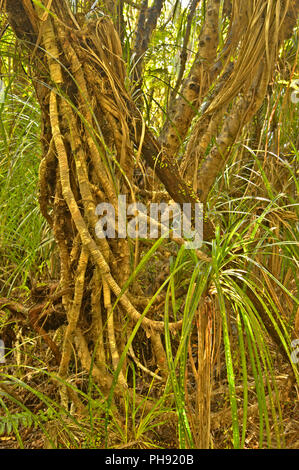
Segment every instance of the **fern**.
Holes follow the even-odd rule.
[[[55,411],[49,408],[44,412],[40,411],[35,416],[30,410],[14,414],[7,414],[4,416],[0,416],[0,436],[6,434],[10,434],[16,429],[18,429],[22,426],[26,428],[29,428],[33,426],[36,428],[40,423],[45,423],[49,421],[55,417]]]

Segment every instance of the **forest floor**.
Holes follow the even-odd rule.
[[[289,369],[277,355],[277,363],[275,369],[281,406],[284,443],[282,447],[288,449],[299,449],[299,402],[295,387],[290,382],[288,373]],[[226,379],[214,383],[211,405],[211,441],[214,449],[232,449],[231,438],[231,414],[227,394],[222,392],[227,387]],[[163,424],[155,437],[150,433],[139,442],[122,442],[118,435],[112,436],[109,448],[118,449],[124,448],[129,449],[148,449],[153,448],[145,442],[154,442],[157,447],[163,449],[179,449],[179,443],[175,422]],[[0,435],[0,449],[20,449],[20,439],[24,449],[40,449],[51,448],[43,431],[38,427],[26,427],[22,425],[18,428],[19,436],[19,442],[13,431]],[[256,394],[253,386],[249,394],[247,431],[245,442],[245,449],[256,449],[260,447],[260,435],[259,430],[260,426]],[[58,429],[57,433],[62,437],[57,442],[57,448],[77,448],[81,449],[92,448],[104,448],[101,440],[95,439],[92,445],[90,436],[82,434],[82,430],[78,430],[78,439],[75,447],[64,438],[62,432]],[[36,416],[43,406],[37,397],[33,397],[31,392],[24,389],[17,391],[18,399]],[[53,383],[45,381],[43,376],[35,377],[31,386],[38,389],[40,393],[54,400],[58,400],[58,394]],[[20,413],[20,408],[10,403],[9,413],[14,414]],[[237,389],[240,393],[240,400],[242,395],[242,387],[241,382]],[[269,448],[275,448],[279,447],[273,440]],[[275,436],[274,426],[270,434]],[[242,425],[242,417],[240,413],[239,421]],[[52,426],[51,422],[46,423],[46,430],[48,425]],[[268,447],[266,442],[264,448]]]

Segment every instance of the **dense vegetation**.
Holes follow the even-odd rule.
[[[50,1],[1,0],[0,5],[0,59],[2,86],[0,93],[0,339],[5,343],[5,360],[0,365],[0,446],[67,448],[298,448],[298,356],[299,321],[298,296],[298,163],[299,159],[298,120],[298,0],[189,0]],[[96,206],[109,202],[117,210],[118,195],[148,207],[152,202],[204,204],[203,245],[189,250],[185,240],[169,235],[159,238],[98,238]]]

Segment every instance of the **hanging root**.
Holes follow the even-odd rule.
[[[62,302],[67,316],[67,324],[64,334],[59,368],[61,401],[66,407],[69,400],[73,401],[78,408],[83,407],[78,396],[67,387],[69,368],[74,354],[79,357],[82,368],[88,373],[106,396],[112,384],[112,376],[118,369],[121,354],[125,345],[124,338],[128,338],[134,325],[138,322],[151,340],[153,358],[156,362],[155,369],[161,371],[162,377],[148,368],[137,359],[131,345],[129,354],[139,368],[159,381],[167,377],[166,356],[160,334],[164,332],[165,323],[142,315],[133,304],[135,296],[121,290],[131,273],[129,241],[125,240],[111,240],[97,237],[95,231],[97,221],[96,208],[99,203],[108,201],[113,204],[117,215],[118,207],[118,194],[126,194],[129,201],[135,201],[132,178],[136,161],[131,140],[132,128],[127,103],[129,98],[124,87],[125,71],[119,39],[110,20],[104,18],[91,24],[87,30],[70,31],[49,15],[44,16],[44,9],[36,9],[44,21],[38,37],[47,54],[49,74],[49,89],[47,98],[43,89],[43,107],[47,141],[45,156],[40,165],[40,188],[39,199],[42,212],[52,227],[59,251],[61,270],[61,287],[70,289],[63,294]],[[126,358],[119,372],[116,393],[129,389],[126,374]],[[178,321],[169,325],[171,331],[180,330],[182,323]],[[118,306],[113,305],[118,298]]]

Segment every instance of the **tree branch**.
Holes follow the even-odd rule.
[[[133,53],[135,58],[134,63],[134,72],[133,77],[136,82],[138,87],[141,88],[142,82],[142,75],[144,60],[144,56],[148,48],[151,38],[152,34],[155,29],[157,25],[158,19],[161,14],[162,9],[164,0],[155,0],[155,1],[152,7],[148,8],[148,1],[144,0],[141,6],[140,11],[134,49]]]
[[[187,133],[193,118],[199,106],[200,100],[206,93],[212,82],[219,72],[219,69],[212,66],[216,58],[217,49],[219,40],[219,14],[220,4],[219,0],[209,0],[207,7],[207,13],[204,25],[199,40],[199,48],[194,62],[189,75],[183,83],[180,96],[170,104],[169,118],[165,124],[160,137],[160,141],[165,153],[173,158],[177,156],[181,144]]]

